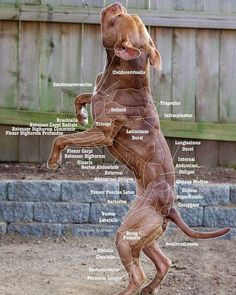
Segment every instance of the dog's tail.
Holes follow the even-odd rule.
[[[169,213],[168,218],[173,222],[188,236],[192,238],[202,239],[206,239],[218,237],[223,235],[227,233],[232,229],[230,228],[225,228],[217,231],[211,232],[198,232],[193,230],[185,223],[180,215],[180,214],[176,208],[171,208]]]

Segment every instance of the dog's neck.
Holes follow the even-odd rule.
[[[110,91],[113,91],[117,89],[126,89],[131,88],[139,90],[145,88],[150,92],[149,81],[149,67],[147,55],[145,51],[141,50],[141,55],[137,58],[133,60],[126,60],[122,59],[115,55],[113,50],[107,50],[107,59],[104,71],[103,76],[97,88],[105,92],[109,88]]]

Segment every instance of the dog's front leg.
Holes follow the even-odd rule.
[[[74,105],[76,116],[77,119],[79,124],[86,125],[88,122],[88,113],[86,109],[85,108],[87,104],[91,104],[93,93],[83,93],[81,94],[76,96],[74,100]],[[95,87],[95,91],[96,93],[97,86],[102,80],[103,73],[99,73],[96,78]]]
[[[48,160],[47,165],[48,168],[53,170],[57,169],[61,154],[61,151],[70,145],[76,145],[79,147],[92,147],[107,146],[111,145],[113,140],[112,140],[111,136],[106,135],[102,130],[96,127],[95,127],[83,132],[60,136],[54,139],[50,155]]]

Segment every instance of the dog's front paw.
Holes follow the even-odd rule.
[[[47,163],[47,168],[51,170],[56,170],[58,167],[58,162],[56,161],[48,160]]]
[[[87,125],[88,123],[88,113],[86,109],[84,108],[86,107],[81,106],[81,108],[77,109],[76,115],[78,123],[82,125]]]

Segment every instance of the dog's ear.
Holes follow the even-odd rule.
[[[159,52],[156,48],[154,42],[150,39],[148,48],[149,58],[150,64],[156,68],[157,70],[161,71],[162,69],[162,63],[161,56]]]
[[[132,60],[137,58],[141,55],[141,51],[138,49],[134,47],[132,47],[129,41],[118,41],[115,46],[114,49],[115,55],[125,60]]]

